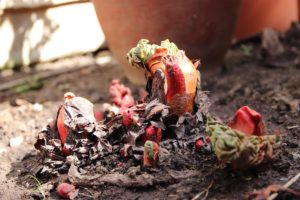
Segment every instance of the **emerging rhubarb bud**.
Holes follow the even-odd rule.
[[[62,183],[58,185],[56,189],[57,192],[60,197],[68,199],[74,199],[76,197],[77,193],[75,189],[75,186],[72,184],[64,183]]]
[[[99,110],[95,110],[94,113],[95,118],[97,122],[102,121],[104,117],[104,113],[103,112]]]
[[[143,68],[146,70],[148,78],[152,78],[156,71],[159,70],[164,74],[165,81],[164,82],[164,91],[167,102],[170,106],[172,112],[178,115],[182,115],[186,112],[192,112],[196,89],[198,77],[197,66],[198,68],[199,61],[192,62],[185,54],[184,51],[178,49],[176,45],[168,40],[162,41],[160,45],[161,46],[148,44],[148,40],[143,39],[139,41],[136,47],[131,49],[127,55],[129,62],[134,66],[138,66]],[[155,92],[148,91],[150,95]]]
[[[166,68],[165,71],[167,83],[166,99],[167,103],[171,107],[171,111],[178,115],[182,115],[186,112],[192,112],[193,108],[193,104],[195,96],[196,90],[197,78],[197,74],[196,69],[192,65],[192,71],[185,71],[187,66],[186,64],[182,64],[180,68],[179,56],[176,57],[170,56],[163,58],[163,62]],[[183,57],[184,53],[185,52],[178,52],[184,61],[185,60]]]
[[[218,159],[223,162],[230,164],[234,168],[243,168],[258,165],[272,159],[277,155],[277,151],[279,146],[279,135],[270,135],[258,136],[254,135],[248,136],[242,132],[231,128],[217,121],[210,117],[208,117],[207,122],[206,132],[210,137],[213,149]]]
[[[179,50],[176,45],[168,40],[165,40],[161,42],[160,46],[155,44],[149,44],[149,40],[145,39],[141,39],[138,43],[136,47],[132,48],[127,54],[127,58],[130,64],[133,66],[143,67],[143,63],[144,65],[150,58],[152,56],[157,53],[163,53],[167,51],[167,53],[171,55],[175,55]],[[166,49],[161,51],[157,49]]]
[[[204,144],[203,140],[199,139],[198,139],[195,144],[196,151],[197,150],[201,150],[203,148]]]
[[[134,105],[134,100],[131,93],[131,90],[122,84],[120,84],[119,80],[113,80],[109,89],[110,99],[111,97],[111,102],[115,105],[119,107],[120,111],[121,114],[122,112],[122,111],[128,108],[133,105]]]
[[[161,137],[162,137],[161,133],[161,129],[154,126],[150,124],[150,125],[147,126],[145,130],[146,134],[147,141],[148,140],[150,140],[156,142],[158,145],[161,141]]]
[[[122,114],[122,122],[126,127],[130,127],[128,126],[133,125],[137,123],[138,117],[137,112],[136,114],[133,110],[127,109],[123,111]]]
[[[144,145],[144,154],[143,156],[144,166],[149,167],[155,167],[157,165],[158,161],[159,147],[157,143],[153,141],[147,140]]]
[[[261,135],[265,135],[265,127],[260,114],[254,110],[250,109],[248,106],[244,106],[237,110],[234,117],[228,124],[228,126],[243,133],[248,136],[255,135],[259,136]]]
[[[208,136],[204,137],[206,138],[202,137],[196,140],[195,145],[195,149],[198,151],[206,152],[210,152],[212,151],[211,148],[211,142],[209,137]]]

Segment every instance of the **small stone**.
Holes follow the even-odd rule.
[[[300,154],[296,153],[292,153],[293,159],[295,160],[299,160],[300,158]]]
[[[0,154],[5,153],[8,151],[6,148],[0,148]]]
[[[16,147],[22,144],[24,140],[25,139],[21,136],[16,136],[18,137],[11,138],[9,142],[9,146],[12,147]]]
[[[34,103],[36,104],[33,104],[33,110],[36,112],[41,112],[43,109],[43,105],[38,103]]]
[[[250,88],[246,87],[244,90],[244,94],[247,98],[248,97],[250,96],[252,92]]]
[[[294,112],[298,112],[300,109],[300,104],[298,99],[295,99],[291,101],[289,106],[290,106],[291,111]]]
[[[100,57],[96,58],[96,61],[97,65],[104,65],[110,62],[111,62],[112,59],[111,56],[102,56],[104,57]]]

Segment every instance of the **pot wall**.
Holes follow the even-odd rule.
[[[260,32],[264,27],[271,27],[275,29],[280,31],[284,31],[288,29],[292,21],[298,21],[298,0],[243,0],[235,34],[235,38],[242,39],[253,35]]]
[[[144,76],[142,72],[130,66],[125,58],[128,51],[137,44],[141,38],[146,38],[155,44],[167,38],[176,43],[180,49],[186,50],[187,54],[190,58],[200,58],[205,68],[213,67],[220,64],[223,58],[225,52],[229,45],[231,40],[236,18],[239,10],[240,0],[184,0],[167,0],[163,1],[157,0],[148,1],[132,0],[109,0],[93,0],[97,14],[107,40],[108,45],[116,57],[125,68],[125,72],[130,80],[135,83],[140,83],[144,80]]]

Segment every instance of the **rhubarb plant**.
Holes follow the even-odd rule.
[[[238,130],[232,128],[218,121],[211,117],[208,117],[207,121],[206,132],[209,135],[214,153],[219,160],[230,165],[234,168],[243,168],[258,165],[272,159],[276,156],[278,152],[279,142],[280,136],[277,134],[256,136],[258,135],[248,135]]]
[[[170,107],[172,112],[179,116],[187,112],[189,113],[193,112],[193,107],[197,86],[197,81],[199,79],[199,74],[197,69],[200,62],[198,60],[192,61],[186,56],[184,51],[179,49],[176,45],[168,40],[162,41],[160,45],[150,44],[148,40],[143,39],[139,41],[136,47],[132,48],[127,55],[128,60],[131,65],[141,67],[146,71],[148,82],[151,85],[148,89],[148,94],[152,95],[152,99],[156,98],[157,90],[163,90],[164,96],[162,97],[157,97],[163,102],[165,101]],[[158,88],[152,85],[156,82],[156,79],[163,79],[163,88]]]

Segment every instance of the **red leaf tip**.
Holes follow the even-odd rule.
[[[73,184],[65,183],[61,183],[57,186],[56,190],[59,196],[64,198],[71,199],[72,195],[73,196],[76,191],[75,190],[75,186]]]
[[[242,107],[236,111],[234,118],[228,123],[228,126],[241,132],[248,136],[255,135],[265,135],[265,127],[262,120],[261,114],[254,110],[253,110],[247,106]]]

